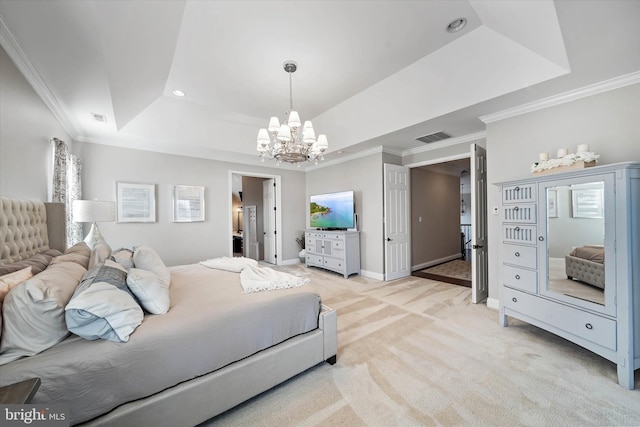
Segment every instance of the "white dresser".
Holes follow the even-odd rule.
[[[335,231],[307,230],[305,234],[306,267],[312,266],[319,267],[339,273],[347,278],[352,274],[360,274],[359,231]]]
[[[549,331],[592,351],[617,364],[618,383],[629,389],[634,389],[634,371],[640,367],[640,162],[626,162],[497,183],[501,191],[500,277],[501,281],[500,310],[500,323],[506,327],[508,317],[514,317]]]

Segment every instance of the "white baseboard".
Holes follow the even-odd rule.
[[[492,309],[499,310],[500,306],[499,300],[494,298],[487,298],[487,307]]]
[[[360,274],[361,276],[377,280],[384,281],[384,274],[369,271],[365,270],[361,270]]]
[[[299,258],[295,258],[295,259],[284,260],[280,261],[280,264],[278,265],[292,265],[299,264],[300,262]]]
[[[453,260],[461,258],[463,256],[459,253],[457,253],[442,258],[430,261],[413,266],[412,267],[412,271],[416,271],[424,269],[429,267],[447,262]]]

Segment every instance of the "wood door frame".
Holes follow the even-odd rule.
[[[275,197],[276,211],[276,230],[282,230],[282,209],[278,208],[281,206],[281,186],[282,177],[279,175],[251,172],[236,170],[228,170],[228,197],[227,209],[228,215],[228,256],[233,257],[233,238],[232,234],[233,226],[232,195],[233,175],[237,175],[258,178],[271,179],[275,179],[276,185]],[[282,251],[282,232],[276,234],[276,254],[280,254]],[[277,266],[282,262],[282,257],[276,257]]]

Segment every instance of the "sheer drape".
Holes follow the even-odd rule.
[[[82,224],[73,222],[72,213],[72,208],[73,200],[81,199],[81,162],[79,158],[71,153],[66,143],[56,138],[51,141],[53,156],[53,165],[52,190],[51,201],[65,203],[66,213],[67,239],[67,244],[70,246],[83,240]]]

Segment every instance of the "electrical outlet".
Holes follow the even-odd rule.
[[[493,213],[494,215],[498,215],[499,213],[499,209],[496,205],[494,208],[493,206]]]

